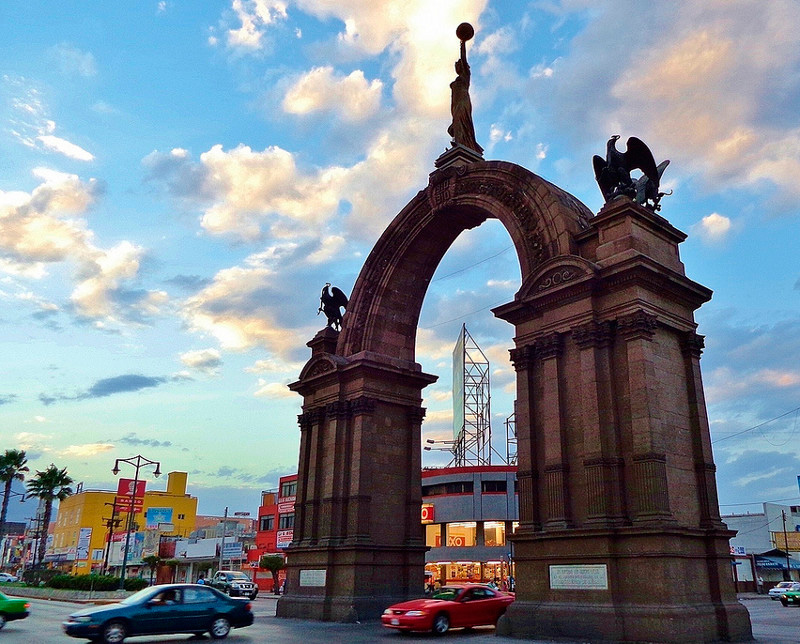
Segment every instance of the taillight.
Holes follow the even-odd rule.
[[[29,609],[31,605],[30,603],[25,603],[24,606],[25,609]]]
[[[251,611],[252,607],[252,604],[249,602],[245,604],[245,608],[247,611]]]

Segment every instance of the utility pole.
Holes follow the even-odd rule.
[[[224,513],[224,517],[222,527],[222,536],[220,548],[219,559],[219,566],[218,570],[222,570],[223,562],[223,555],[225,542],[226,532],[226,527],[228,512],[228,508],[226,505]]]
[[[116,517],[116,511],[117,507],[116,503],[109,503],[107,501],[104,505],[112,505],[112,515],[110,519],[103,518],[108,529],[108,535],[103,564],[102,569],[102,573],[104,576],[107,572],[112,542],[113,529],[119,526],[122,520]]]
[[[785,510],[782,510],[783,529],[784,535],[785,546],[786,564],[786,570],[784,578],[787,582],[791,580],[790,567],[790,560],[788,544],[788,535],[786,529],[786,514]]]

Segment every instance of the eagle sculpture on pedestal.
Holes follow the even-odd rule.
[[[659,201],[666,193],[658,191],[661,175],[670,161],[666,160],[657,166],[650,150],[639,138],[629,137],[625,153],[616,149],[616,142],[621,136],[613,135],[607,143],[606,160],[596,154],[593,158],[593,163],[596,179],[606,202],[622,195],[628,196],[638,203],[655,211],[660,209]],[[636,169],[642,170],[643,176],[634,181],[629,173]]]
[[[333,328],[338,331],[341,329],[342,318],[341,307],[346,309],[348,302],[348,298],[338,287],[331,287],[331,283],[326,283],[321,292],[320,301],[320,305],[317,314],[323,312],[326,316],[328,321],[326,326]]]

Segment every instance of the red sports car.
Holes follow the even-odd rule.
[[[498,591],[481,584],[466,584],[457,586],[444,586],[430,597],[400,603],[387,608],[382,615],[382,622],[385,627],[407,631],[432,631],[437,634],[443,634],[451,628],[493,625],[515,599],[515,594]]]

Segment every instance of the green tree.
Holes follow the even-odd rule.
[[[38,561],[43,563],[46,546],[47,531],[52,513],[52,507],[55,500],[64,500],[73,493],[69,486],[74,480],[68,476],[66,468],[60,470],[52,463],[45,471],[37,471],[35,475],[27,484],[28,494],[43,501],[45,505],[42,521],[39,532]]]
[[[155,571],[159,565],[162,561],[161,557],[157,555],[149,555],[142,558],[142,562],[149,567],[150,571],[150,582],[152,586]]]
[[[11,496],[12,483],[16,480],[23,481],[25,474],[30,469],[26,466],[27,460],[25,450],[20,450],[13,449],[6,450],[4,454],[0,456],[0,481],[4,486],[4,495],[0,512],[0,540],[5,534],[5,528],[9,500]]]
[[[259,567],[270,571],[273,578],[273,591],[276,595],[280,594],[278,572],[286,567],[286,563],[284,557],[278,554],[273,555],[263,555],[259,561]]]

